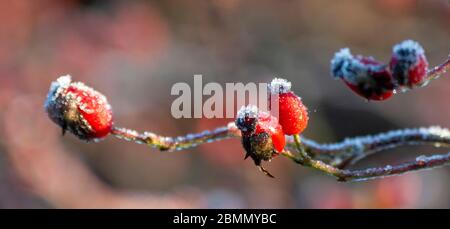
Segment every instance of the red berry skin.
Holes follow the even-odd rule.
[[[390,70],[398,86],[412,88],[426,84],[426,79],[428,67],[428,63],[425,54],[424,49],[417,42],[410,40],[406,40],[394,46],[392,56],[389,65]]]
[[[303,104],[300,98],[291,91],[279,94],[279,120],[280,124],[283,128],[283,130],[286,135],[290,135],[299,134],[305,130],[307,126],[309,119],[307,109]]]
[[[63,133],[67,130],[75,135],[80,139],[88,141],[101,139],[106,136],[111,132],[113,121],[112,110],[105,96],[80,82],[71,82],[70,76],[61,76],[57,81],[53,82],[46,100],[45,108],[51,120],[60,125],[63,129]]]
[[[285,137],[282,126],[279,124],[278,119],[265,112],[260,112],[256,126],[255,134],[265,133],[269,133],[270,137],[271,137],[273,146],[277,152],[278,153],[282,152],[284,150],[285,144]]]
[[[362,86],[360,86],[354,85],[344,80],[344,82],[352,91],[368,100],[379,101],[387,100],[388,99],[394,95],[393,91],[388,91],[381,93],[371,93],[373,92],[367,93],[368,89],[361,89]]]
[[[80,88],[79,85],[73,84],[67,88],[67,93],[73,93],[75,97],[79,97],[80,99],[78,109],[81,115],[87,122],[91,127],[93,132],[91,137],[99,138],[103,137],[109,134],[111,130],[112,126],[112,116],[111,109],[108,105],[104,103],[101,97],[104,97],[100,93],[94,90],[84,88]]]
[[[353,91],[357,94],[369,100],[382,101],[388,99],[394,95],[393,90],[394,88],[393,79],[390,72],[388,71],[387,67],[380,62],[374,59],[358,55],[354,58],[368,68],[364,71],[366,71],[367,79],[362,81],[356,85],[349,82],[344,78],[343,79],[344,83]]]
[[[309,119],[307,109],[303,104],[300,97],[298,97],[295,93],[291,91],[291,83],[284,79],[276,78],[271,81],[268,87],[269,87],[269,105],[273,103],[272,99],[278,97],[278,118],[279,122],[282,127],[284,133],[288,135],[300,134],[302,132],[306,129]],[[276,113],[276,111],[272,111],[272,113]]]

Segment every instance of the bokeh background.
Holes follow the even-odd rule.
[[[203,74],[203,82],[266,82],[275,76],[287,78],[310,109],[309,127],[303,134],[320,142],[331,142],[358,135],[371,134],[392,129],[436,125],[450,127],[449,74],[423,88],[399,95],[385,102],[366,102],[330,76],[329,62],[335,51],[343,47],[351,47],[351,51],[388,61],[392,45],[406,39],[418,40],[424,47],[431,66],[440,64],[450,52],[450,2],[446,0],[375,0],[371,1],[349,0],[338,1],[322,0],[277,1],[261,0],[132,1],[72,0],[0,0],[0,208],[292,208],[450,208],[450,168],[442,168],[383,179],[354,183],[338,183],[332,178],[280,158],[265,166],[278,178],[269,179],[256,170],[251,161],[243,159],[244,154],[238,139],[209,144],[190,150],[166,153],[110,137],[98,143],[87,144],[68,134],[62,138],[60,128],[48,119],[42,107],[51,81],[64,74],[71,74],[75,80],[85,82],[105,94],[113,107],[116,124],[141,131],[148,130],[167,135],[181,135],[225,125],[230,119],[173,119],[170,114],[170,105],[176,97],[169,95],[172,84],[179,82],[193,83],[193,74]],[[406,147],[369,157],[356,167],[397,163],[426,154],[446,151],[422,147]]]

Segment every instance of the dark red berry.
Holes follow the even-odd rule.
[[[288,135],[300,134],[302,132],[306,129],[309,119],[307,109],[303,104],[300,97],[290,90],[291,86],[291,83],[284,79],[276,78],[272,80],[269,86],[270,94],[269,98],[273,98],[272,95],[278,95],[279,103],[278,112],[280,125],[283,127],[283,132]]]
[[[52,82],[45,104],[45,108],[51,120],[63,128],[63,134],[67,130],[75,135],[80,139],[90,141],[102,138],[109,134],[112,128],[113,121],[111,108],[105,96],[80,82],[71,82],[71,76],[60,76],[56,81]]]
[[[410,40],[406,40],[398,44],[393,47],[393,51],[389,66],[395,81],[397,85],[404,87],[411,88],[418,86],[421,86],[425,84],[428,67],[428,63],[425,54],[424,50],[420,44],[414,41]]]
[[[282,152],[285,146],[285,139],[282,127],[278,122],[278,119],[265,112],[259,112],[256,106],[242,107],[239,111],[235,122],[237,127],[241,130],[242,136],[242,142],[243,146],[246,151],[246,155],[245,158],[251,157],[256,165],[263,172],[268,176],[273,177],[270,173],[261,166],[261,161],[269,161],[275,156]]]
[[[331,69],[334,77],[342,79],[345,84],[353,91],[357,94],[369,100],[377,100],[379,101],[389,99],[394,93],[394,85],[392,76],[387,66],[371,57],[353,56],[348,48],[345,48],[336,53],[331,62]]]

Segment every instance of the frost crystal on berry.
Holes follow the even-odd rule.
[[[351,53],[349,48],[344,48],[337,52],[334,56],[331,62],[332,75],[337,78],[342,78],[351,83],[355,85],[361,82],[366,80],[366,74],[369,66],[366,66],[354,57]]]
[[[248,117],[257,118],[258,114],[258,108],[254,105],[249,105],[247,106],[242,106],[238,112],[237,114],[237,118],[241,118]]]
[[[423,48],[418,42],[411,40],[406,40],[398,44],[393,47],[393,52],[395,57],[412,63],[415,63],[418,56],[420,55],[424,55],[425,53]]]
[[[332,69],[333,76],[341,78],[344,74],[345,75],[343,71],[345,70],[347,63],[353,59],[353,55],[351,53],[349,48],[342,48],[342,49],[334,54],[334,56],[331,61],[331,71]]]
[[[236,125],[241,131],[246,132],[253,132],[256,126],[256,122],[258,118],[258,112],[259,114],[258,108],[254,105],[249,105],[247,106],[242,106],[240,110],[238,111],[236,121],[235,120]]]
[[[274,78],[268,86],[268,88],[271,94],[277,94],[286,93],[290,91],[291,87],[291,82],[290,82],[285,79],[279,78]]]

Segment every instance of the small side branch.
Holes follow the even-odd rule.
[[[321,160],[334,166],[342,168],[355,163],[360,160],[374,153],[394,148],[405,145],[431,145],[437,147],[450,147],[450,132],[448,129],[439,127],[435,127],[404,129],[391,131],[374,135],[370,135],[358,137],[348,138],[341,142],[328,144],[320,144],[312,140],[306,138],[302,138],[302,145],[312,158]],[[288,147],[291,149],[296,147],[293,139],[288,139]]]
[[[383,167],[377,167],[358,170],[354,170],[340,169],[331,165],[327,164],[322,161],[309,158],[305,160],[302,156],[296,155],[288,151],[287,151],[282,154],[297,163],[316,169],[330,175],[335,176],[338,180],[343,182],[350,181],[361,181],[403,174],[409,172],[423,170],[448,165],[450,164],[450,153],[430,156],[429,157],[423,156],[418,157],[413,161],[408,162],[396,165],[387,165]]]
[[[445,62],[437,66],[432,69],[430,69],[427,73],[427,79],[429,80],[433,80],[439,78],[441,75],[446,73],[450,68],[450,55],[449,55]]]

